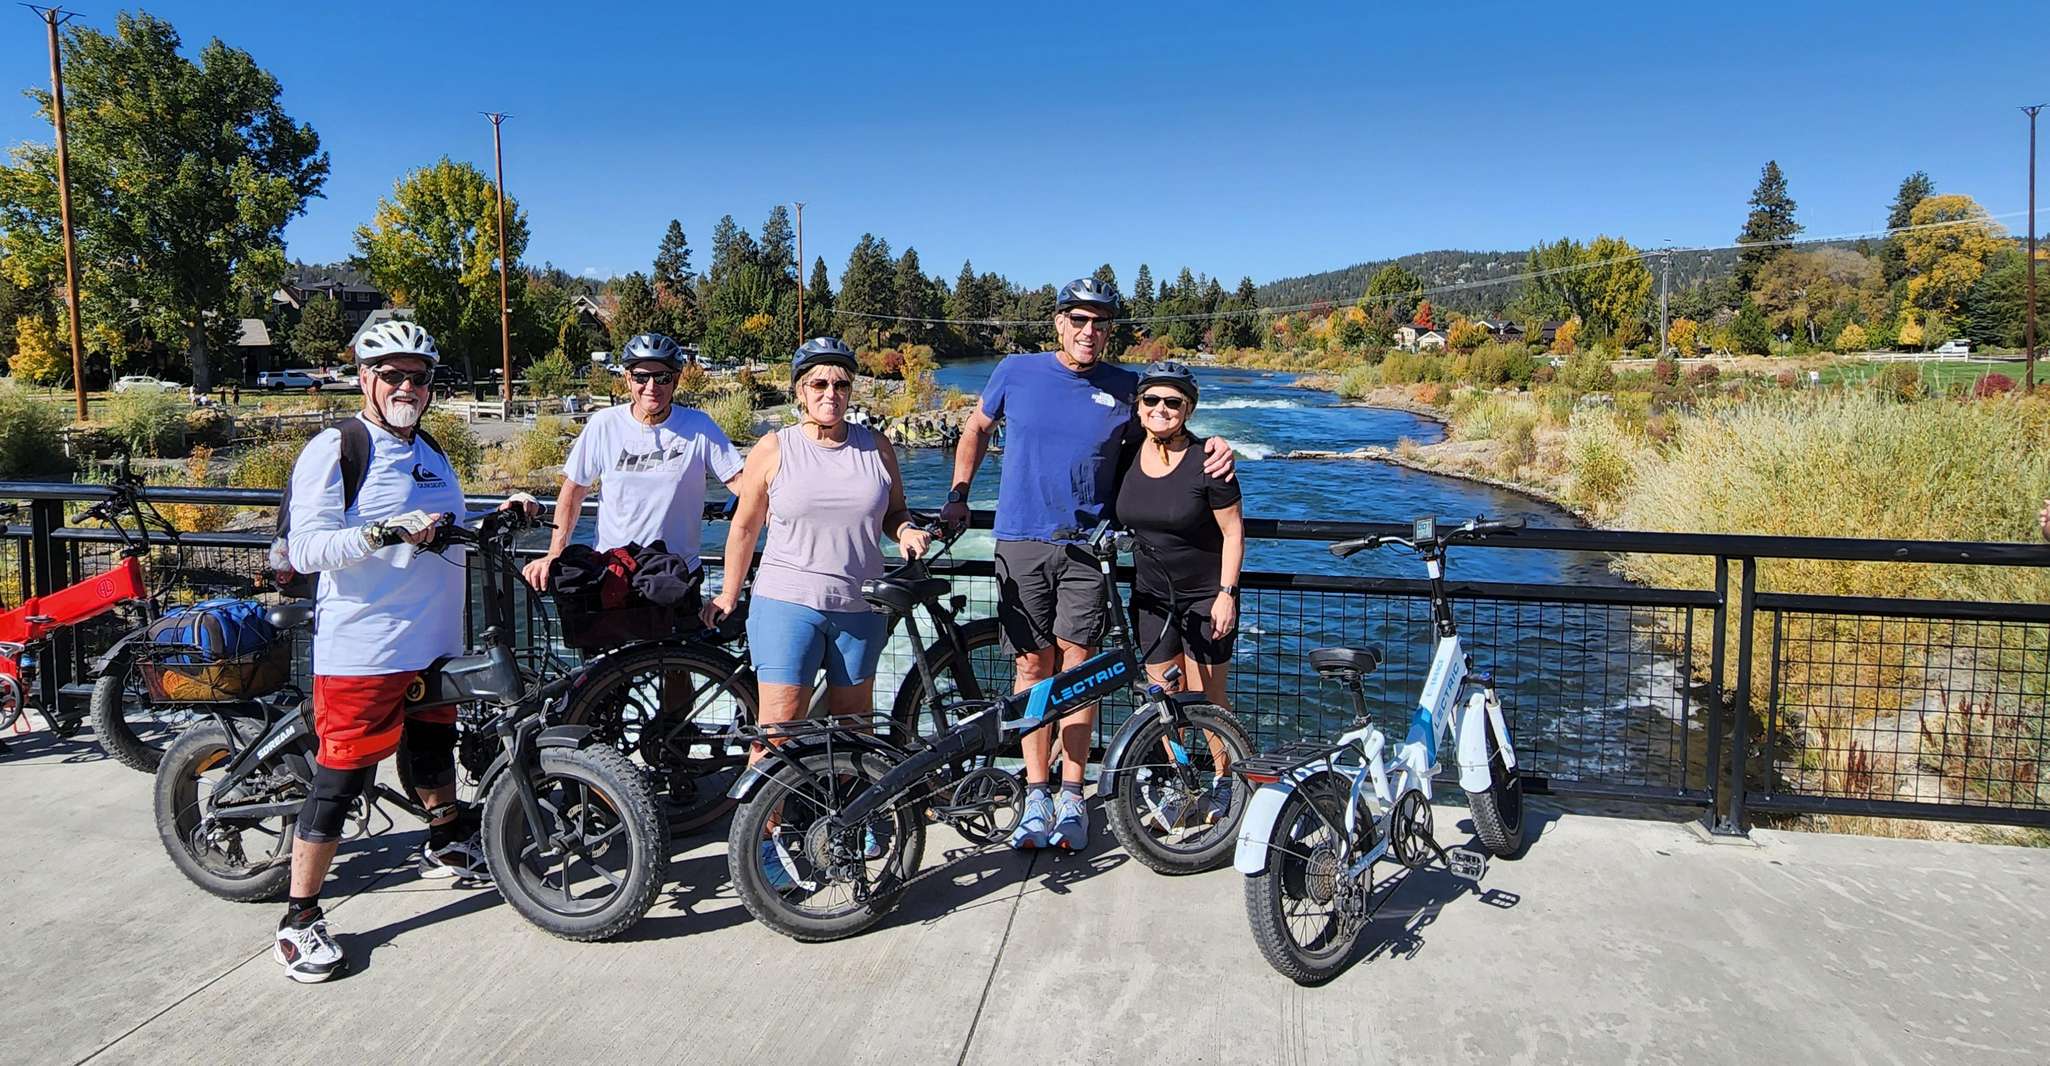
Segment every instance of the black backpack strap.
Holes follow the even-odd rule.
[[[447,456],[445,451],[435,438],[424,427],[416,426],[414,432],[416,439],[425,442],[434,452],[445,460]]]
[[[340,440],[339,464],[342,476],[345,510],[354,506],[362,484],[366,476],[371,449],[368,427],[358,418],[350,417],[339,424]]]

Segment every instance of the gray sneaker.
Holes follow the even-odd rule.
[[[1053,803],[1044,790],[1035,789],[1028,793],[1021,819],[1009,839],[1009,846],[1014,849],[1035,849],[1047,846],[1049,842],[1049,833],[1054,813]]]
[[[1209,824],[1214,825],[1227,820],[1231,809],[1233,798],[1233,785],[1230,777],[1225,777],[1214,784],[1207,794],[1207,802],[1202,818]]]
[[[1086,849],[1089,831],[1088,818],[1082,798],[1063,790],[1055,804],[1057,819],[1048,840],[1049,845],[1076,851]]]

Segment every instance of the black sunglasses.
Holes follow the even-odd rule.
[[[1164,406],[1171,411],[1182,411],[1188,402],[1186,398],[1178,395],[1150,394],[1140,396],[1140,402],[1142,406],[1150,407],[1158,405]]]
[[[646,372],[636,371],[629,374],[636,384],[646,385],[651,383],[663,386],[673,385],[677,380],[677,374],[670,372]]]
[[[1070,313],[1065,316],[1072,327],[1078,330],[1087,330],[1091,329],[1108,330],[1111,321],[1109,318],[1097,316]]]
[[[825,379],[813,378],[803,382],[804,386],[811,391],[823,393],[828,391],[851,392],[852,381],[843,379]]]
[[[432,382],[432,371],[419,371],[411,372],[388,369],[373,370],[374,376],[386,386],[396,388],[405,383],[410,383],[417,388],[425,388]]]

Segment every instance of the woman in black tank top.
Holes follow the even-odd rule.
[[[1239,484],[1204,474],[1202,440],[1186,430],[1199,393],[1193,375],[1180,363],[1162,362],[1149,367],[1138,387],[1137,418],[1145,434],[1122,479],[1116,502],[1116,516],[1149,550],[1136,553],[1132,602],[1137,640],[1150,678],[1163,683],[1168,668],[1181,667],[1181,688],[1202,691],[1208,701],[1229,710],[1226,685],[1237,629],[1240,571],[1245,553]],[[1213,801],[1229,807],[1229,776],[1221,773]],[[1212,753],[1221,772],[1229,762],[1218,738],[1211,738]]]

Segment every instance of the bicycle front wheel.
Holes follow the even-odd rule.
[[[1342,778],[1326,773],[1299,784],[1279,811],[1274,837],[1269,840],[1264,870],[1245,878],[1244,895],[1251,930],[1263,955],[1276,971],[1300,984],[1319,984],[1337,975],[1350,960],[1363,922],[1359,907],[1369,886],[1344,884],[1341,865],[1353,854],[1340,838],[1349,794]]]
[[[924,826],[923,814],[910,803],[889,803],[861,823],[833,830],[827,818],[882,777],[892,763],[877,752],[819,752],[794,764],[779,762],[758,789],[735,813],[730,832],[728,858],[731,879],[746,908],[758,921],[796,940],[811,942],[838,940],[864,931],[892,911],[923,858]]]
[[[592,726],[597,736],[645,769],[657,786],[662,809],[675,832],[691,832],[718,820],[735,806],[726,794],[745,765],[749,745],[732,736],[735,727],[757,721],[757,692],[735,659],[721,651],[695,644],[659,643],[632,648],[595,663],[564,711],[564,724]]]
[[[1229,767],[1253,755],[1251,738],[1229,710],[1206,703],[1183,705],[1177,722],[1150,722],[1133,737],[1118,765],[1107,768],[1119,783],[1115,794],[1104,802],[1109,827],[1128,853],[1158,873],[1175,875],[1205,872],[1230,862],[1248,797],[1233,787]],[[1189,764],[1184,771],[1173,753],[1177,748],[1186,755]]]
[[[1491,719],[1485,730],[1491,784],[1485,791],[1467,796],[1478,838],[1494,857],[1513,858],[1522,850],[1524,832],[1524,801],[1521,777],[1504,764],[1502,753],[1507,744],[1507,738],[1498,738]]]
[[[520,798],[520,767],[509,768],[490,789],[483,806],[482,832],[487,862],[499,892],[527,919],[556,937],[580,941],[606,940],[627,930],[643,916],[666,882],[670,837],[642,775],[620,753],[600,745],[585,749],[541,749],[531,780],[541,814],[540,837],[529,823]]]

